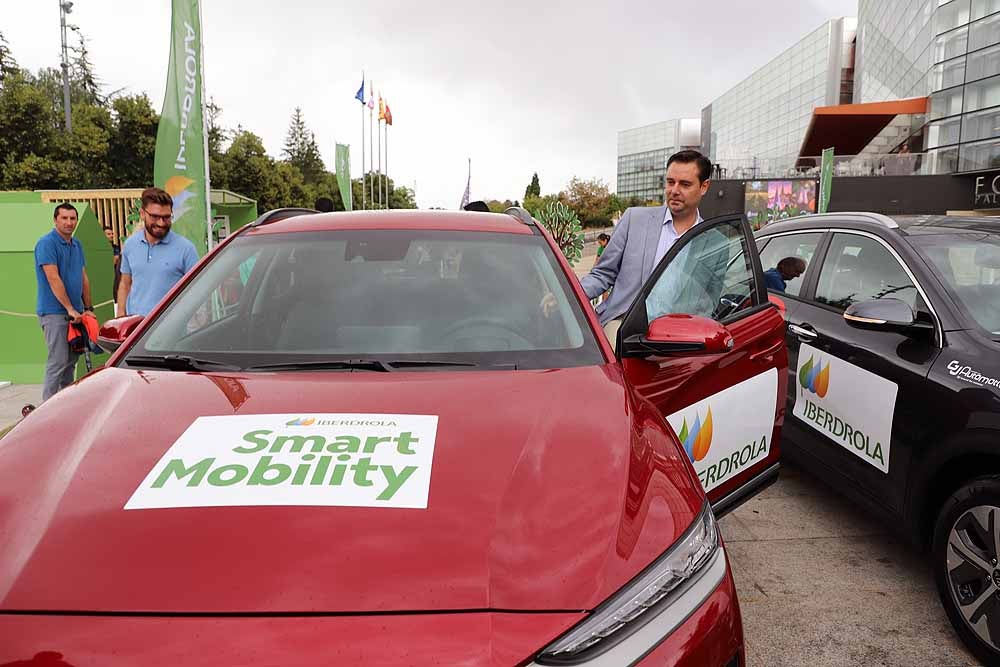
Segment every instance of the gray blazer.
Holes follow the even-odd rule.
[[[597,313],[602,324],[619,317],[626,312],[649,277],[654,267],[653,263],[666,213],[666,206],[653,207],[633,207],[627,209],[613,231],[610,241],[595,266],[580,282],[587,296],[592,299],[614,287],[610,298],[597,307]]]

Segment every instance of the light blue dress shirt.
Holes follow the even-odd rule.
[[[655,256],[654,257],[653,267],[655,268],[673,245],[680,237],[673,223],[672,213],[668,205],[667,206]],[[703,221],[700,211],[696,211],[696,225]]]

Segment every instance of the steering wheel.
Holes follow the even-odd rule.
[[[466,331],[469,338],[475,338],[473,330],[477,328],[486,329],[499,329],[510,335],[510,341],[512,349],[519,347],[530,349],[534,345],[509,324],[499,319],[483,316],[473,316],[455,322],[441,333],[440,337],[443,342],[449,342],[461,332]]]

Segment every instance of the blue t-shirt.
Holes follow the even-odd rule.
[[[127,239],[122,248],[121,273],[132,276],[132,284],[126,301],[126,314],[131,315],[147,315],[169,291],[198,261],[198,254],[192,242],[185,237],[171,231],[154,245],[150,245],[146,239],[145,232],[142,229]]]
[[[786,283],[776,266],[765,271],[763,275],[766,288],[784,292],[786,288]]]
[[[34,254],[37,283],[37,294],[36,311],[38,315],[68,314],[67,310],[56,298],[42,268],[43,264],[57,266],[58,273],[64,284],[68,298],[77,311],[83,311],[83,275],[85,263],[82,245],[77,239],[73,238],[69,241],[64,240],[54,227],[51,232],[40,238],[34,249]]]

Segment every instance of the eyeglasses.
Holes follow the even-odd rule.
[[[172,213],[164,215],[159,215],[151,213],[148,209],[143,208],[142,210],[146,213],[146,216],[150,218],[152,222],[161,221],[165,223],[170,223],[172,220]]]

